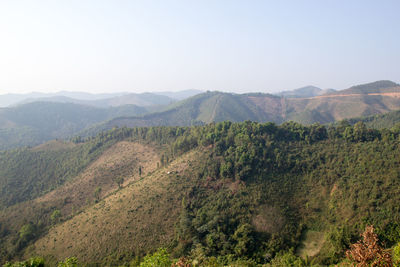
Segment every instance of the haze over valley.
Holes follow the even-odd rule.
[[[108,266],[171,267],[224,266],[241,267],[400,266],[400,52],[399,2],[390,0],[311,1],[176,1],[172,0],[124,1],[50,1],[0,0],[0,203],[0,267],[48,267]]]

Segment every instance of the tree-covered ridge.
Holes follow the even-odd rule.
[[[367,94],[371,93],[388,92],[399,92],[400,88],[399,89],[399,84],[396,83],[388,80],[380,80],[382,81],[378,81],[370,83],[353,86],[347,89],[336,92],[330,93],[333,94],[341,93],[344,94]]]
[[[374,224],[381,238],[389,247],[400,241],[399,194],[399,131],[395,129],[389,130],[370,130],[362,123],[326,127],[318,124],[305,126],[292,122],[285,123],[279,126],[272,123],[256,123],[248,121],[242,123],[222,122],[202,126],[180,127],[117,128],[86,140],[78,137],[73,140],[78,144],[100,148],[105,144],[122,140],[157,144],[164,147],[158,170],[130,186],[123,188],[113,196],[104,200],[110,208],[106,208],[104,203],[98,203],[90,210],[54,228],[45,238],[65,241],[52,241],[51,245],[68,254],[69,248],[63,246],[67,237],[81,241],[69,244],[74,251],[81,251],[80,244],[100,242],[101,233],[107,234],[108,242],[103,246],[112,251],[113,246],[119,251],[109,254],[106,250],[90,251],[90,247],[84,249],[86,254],[71,254],[86,262],[119,264],[148,253],[161,246],[166,246],[175,258],[184,256],[204,264],[211,259],[223,264],[239,260],[267,263],[291,251],[293,256],[302,244],[306,231],[320,232],[324,236],[319,253],[312,256],[313,260],[322,264],[332,264],[342,260],[349,245],[356,240],[366,224]],[[155,233],[151,236],[139,237],[142,225],[129,220],[130,216],[139,216],[144,223],[155,215],[152,210],[166,212],[160,203],[171,209],[170,214],[177,212],[178,216],[170,218],[167,225],[149,226],[145,230]],[[63,232],[61,227],[75,227],[80,219],[90,220],[95,227]],[[109,235],[114,229],[109,225],[119,225],[112,220],[117,216],[121,219],[127,215],[127,222],[118,226],[118,236]],[[172,239],[161,242],[158,235],[162,235],[161,229],[175,232]],[[180,166],[186,162],[185,168],[178,171],[168,169],[176,164]],[[189,160],[181,156],[195,151],[197,156]],[[151,182],[153,178],[164,187],[164,191],[155,190],[158,184]],[[49,243],[39,239],[38,252]],[[131,242],[135,244],[148,244],[137,249],[129,248]],[[148,192],[139,198],[138,192]],[[133,242],[132,235],[137,237]]]
[[[291,98],[261,93],[254,93],[238,94],[219,92],[206,92],[166,106],[141,106],[131,105],[115,106],[125,102],[126,96],[115,99],[115,105],[111,103],[106,108],[102,108],[75,103],[35,102],[8,108],[0,108],[0,149],[9,149],[24,146],[34,146],[52,139],[61,138],[67,139],[74,135],[79,134],[87,136],[93,136],[102,131],[110,130],[114,127],[186,126],[203,125],[208,123],[225,121],[240,122],[248,120],[260,122],[268,122],[281,123],[287,121],[294,121],[309,125],[315,123],[331,123],[339,120],[386,113],[400,108],[399,87],[394,87],[395,83],[388,81],[378,81],[378,82],[357,86],[346,90],[338,91],[336,96],[329,95],[312,97]],[[144,102],[152,98],[152,94],[141,94]]]
[[[352,118],[347,120],[347,122],[351,124],[355,124],[358,122],[363,122],[368,128],[379,129],[398,127],[399,127],[400,119],[400,111],[396,110],[398,111],[387,112],[389,113],[375,115],[371,116],[356,118]],[[346,122],[337,122],[336,125],[338,125]]]
[[[6,151],[0,151],[0,208],[11,206],[17,203],[34,199],[56,188],[75,176],[83,170],[86,166],[103,152],[114,141],[99,144],[94,138],[93,140],[84,144],[62,148],[62,141],[60,149],[51,150],[37,150],[28,148],[24,148]]]
[[[260,93],[238,94],[219,92],[207,92],[176,103],[170,106],[163,111],[134,117],[126,117],[116,118],[91,128],[86,134],[91,134],[116,127],[181,126],[199,125],[208,123],[225,121],[242,122],[246,120],[261,122],[268,122],[281,123],[287,121],[294,121],[309,125],[315,123],[332,123],[340,120],[386,113],[400,108],[400,100],[397,96],[400,91],[400,87],[392,87],[395,83],[388,81],[379,81],[374,83],[366,84],[339,91],[332,95],[301,98],[289,98]],[[395,93],[393,95],[386,93]]]

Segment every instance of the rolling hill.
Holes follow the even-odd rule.
[[[319,123],[323,124],[358,117],[377,115],[400,109],[400,86],[390,81],[379,81],[373,83],[355,86],[348,89],[311,97],[285,97],[259,93],[238,94],[219,92],[205,92],[166,106],[161,105],[172,102],[170,97],[151,94],[134,94],[98,100],[91,100],[91,104],[96,103],[100,106],[108,106],[108,108],[101,108],[79,104],[63,103],[44,103],[36,102],[0,110],[0,149],[12,148],[17,146],[34,145],[56,138],[69,138],[75,135],[92,136],[104,130],[108,130],[114,127],[173,126],[181,126],[200,125],[228,120],[234,122],[239,122],[249,120],[259,122],[269,122],[281,123],[287,121],[294,121],[306,124]],[[316,90],[322,92],[314,88],[303,88],[299,92],[306,92]],[[67,102],[72,99],[57,96],[58,101]],[[141,107],[133,105],[122,105],[126,103],[136,103],[141,102]]]
[[[138,115],[148,112],[146,108],[132,105],[104,109],[76,104],[65,103],[39,102],[35,102],[15,107],[0,109],[0,149],[6,149],[21,146],[32,146],[40,144],[52,139],[61,138],[69,138],[75,135],[87,127],[115,117],[127,115]]]
[[[44,102],[67,103],[71,103],[92,106],[101,108],[116,107],[127,105],[133,105],[142,107],[159,106],[163,106],[168,105],[176,101],[175,100],[167,96],[150,93],[143,93],[139,94],[126,94],[110,97],[112,98],[90,99],[92,100],[78,99],[72,98],[65,96],[60,95],[56,96],[47,97],[39,98],[29,98],[16,104],[18,105],[36,102]]]
[[[399,87],[400,85],[391,81],[385,80],[380,80],[382,81],[378,81],[370,83],[353,86],[347,89],[336,92],[330,92],[329,95],[342,94],[344,95],[349,94],[363,94],[378,93],[393,92],[393,88]],[[396,91],[394,92],[398,92],[399,88],[398,88],[394,90]]]
[[[226,265],[251,266],[276,261],[281,257],[290,257],[304,263],[301,257],[316,264],[326,265],[340,263],[350,243],[355,242],[366,224],[374,224],[380,237],[388,247],[400,242],[399,227],[399,145],[399,131],[371,131],[360,125],[332,128],[314,125],[309,127],[291,122],[278,126],[272,123],[263,124],[248,122],[238,123],[223,122],[204,126],[186,127],[121,128],[100,134],[87,142],[74,144],[54,142],[31,149],[3,153],[13,153],[13,161],[1,168],[8,175],[0,175],[1,190],[7,177],[19,177],[21,169],[15,167],[21,158],[28,162],[42,162],[39,175],[34,164],[26,164],[25,175],[33,174],[30,183],[21,185],[6,183],[30,198],[16,203],[7,203],[0,210],[0,261],[36,255],[43,256],[51,266],[67,257],[76,256],[82,263],[102,266],[132,264],[142,256],[165,246],[174,258],[183,256],[202,265],[222,266]],[[76,155],[87,159],[76,171],[49,190],[43,189],[43,177],[51,177],[52,167],[45,164],[66,157],[72,160],[61,160],[57,170],[68,169],[70,165],[82,162]],[[37,189],[38,195],[30,196],[24,188]],[[119,177],[126,178],[121,182],[117,182]]]
[[[0,107],[10,107],[35,102],[46,102],[67,103],[71,103],[105,108],[108,107],[113,107],[125,105],[134,105],[143,107],[158,106],[164,106],[172,103],[178,100],[182,100],[203,92],[201,90],[188,90],[173,92],[136,93],[119,93],[99,94],[95,94],[80,92],[73,92],[63,91],[55,93],[39,93],[17,94],[8,94],[0,95]]]
[[[312,97],[320,95],[325,93],[325,90],[323,90],[320,88],[313,86],[308,86],[300,88],[294,90],[286,91],[281,92],[276,95],[289,98],[297,98]]]
[[[396,111],[388,112],[388,113],[369,116],[356,118],[353,118],[342,121],[335,122],[334,125],[339,125],[344,123],[348,123],[352,125],[356,124],[358,122],[362,122],[369,128],[378,129],[382,129],[386,128],[389,129],[395,127],[399,127],[400,125],[400,111],[398,110]]]
[[[119,96],[124,95],[124,93],[97,94],[93,94],[84,92],[74,92],[62,91],[55,93],[42,93],[36,92],[24,94],[4,94],[0,95],[0,107],[8,107],[18,105],[18,103],[23,103],[28,100],[31,102],[39,101],[45,99],[51,99],[64,98],[77,100],[90,101],[111,98]]]
[[[282,122],[281,114],[281,98],[279,97],[267,94],[245,94],[241,95],[221,92],[207,92],[169,106],[165,111],[134,117],[124,117],[116,118],[92,128],[87,131],[84,135],[90,135],[95,134],[100,131],[110,129],[114,127],[157,126],[178,126],[199,125],[207,123],[224,121],[227,120],[235,122],[248,120],[257,121],[267,121]]]
[[[179,102],[170,106],[163,111],[142,116],[116,118],[93,128],[83,135],[92,134],[115,127],[154,126],[181,126],[196,125],[227,120],[235,122],[248,120],[260,122],[270,122],[280,123],[291,120],[305,124],[322,123],[329,123],[344,119],[381,114],[395,110],[400,109],[400,87],[390,87],[397,84],[387,81],[383,81],[354,87],[331,94],[309,97],[282,97],[261,93],[237,94],[218,92],[207,92]],[[354,93],[358,91],[365,93]]]

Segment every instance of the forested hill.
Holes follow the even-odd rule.
[[[70,138],[89,126],[118,116],[139,115],[148,112],[146,108],[131,105],[112,108],[97,108],[83,105],[67,103],[36,102],[9,108],[0,108],[0,150],[11,148],[18,146],[33,146],[57,138]]]
[[[126,105],[133,105],[141,107],[160,106],[165,106],[175,102],[175,100],[167,96],[150,93],[144,93],[136,94],[132,93],[130,94],[125,94],[108,98],[89,100],[76,99],[68,97],[62,96],[57,96],[41,98],[30,98],[23,101],[17,104],[25,104],[35,102],[43,102],[66,103],[71,103],[92,106],[100,108],[118,107]]]
[[[177,100],[181,100],[203,92],[199,90],[183,90],[185,91],[169,92],[135,93],[118,93],[96,94],[81,92],[72,92],[64,91],[53,93],[39,93],[17,94],[6,94],[0,95],[0,107],[10,107],[23,104],[35,102],[47,102],[70,103],[101,107],[106,107],[126,105],[148,106],[163,105],[167,105]]]
[[[116,118],[92,128],[86,134],[92,134],[115,127],[158,126],[183,126],[196,125],[227,120],[237,122],[248,120],[260,122],[271,122],[280,123],[291,120],[305,124],[322,123],[330,123],[344,119],[381,114],[400,109],[400,87],[394,87],[398,84],[388,81],[380,81],[357,86],[341,91],[337,91],[332,95],[328,94],[312,97],[298,97],[290,98],[261,93],[237,94],[218,92],[207,92],[174,104],[162,112],[154,113],[143,116]]]
[[[314,97],[325,93],[326,91],[314,86],[307,86],[293,90],[280,92],[281,93],[277,93],[277,95],[290,98],[297,98]]]
[[[278,122],[283,122],[278,108],[275,104],[281,102],[279,97],[267,94],[245,94],[241,95],[229,93],[217,92],[206,92],[175,104],[166,109],[165,111],[146,115],[138,117],[126,117],[116,118],[97,127],[91,130],[95,132],[112,128],[116,126],[121,127],[125,126],[129,127],[140,126],[180,126],[199,125],[207,123],[224,121],[227,120],[234,122],[238,122],[247,120],[267,122],[265,121]],[[264,102],[271,102],[272,105],[261,106],[256,104],[256,98],[262,98]]]
[[[344,252],[356,241],[366,225],[373,224],[386,247],[390,248],[400,242],[399,192],[400,156],[400,133],[397,129],[370,130],[362,122],[334,127],[327,127],[316,124],[307,127],[293,122],[280,124],[247,122],[238,123],[225,122],[189,127],[121,128],[102,133],[95,137],[58,147],[44,146],[29,150],[16,150],[0,156],[12,160],[2,166],[1,186],[27,198],[12,202],[5,200],[0,215],[0,260],[15,259],[19,256],[44,256],[51,266],[67,257],[76,256],[80,262],[103,265],[138,264],[144,256],[163,246],[173,258],[183,257],[202,266],[222,266],[232,264],[247,266],[270,263],[274,266],[287,262],[295,264],[336,264],[344,261]],[[54,166],[45,167],[52,158],[60,159],[57,173],[68,170],[69,164],[75,164],[72,172],[65,176],[52,186],[43,188],[44,183]],[[28,183],[13,183],[21,174],[31,178]],[[74,154],[87,159],[86,164],[77,167]],[[23,172],[15,166],[22,158],[26,163]],[[40,172],[35,168],[40,161]]]
[[[36,102],[9,108],[0,109],[0,150],[28,145],[33,146],[55,138],[70,138],[75,135],[93,136],[102,131],[118,127],[175,126],[182,126],[201,125],[213,122],[227,121],[238,122],[249,120],[259,122],[267,122],[282,123],[286,121],[294,121],[306,124],[312,124],[317,122],[322,124],[335,122],[340,120],[381,114],[400,109],[400,87],[395,83],[388,81],[380,81],[372,83],[356,86],[346,90],[338,91],[333,94],[320,95],[311,97],[286,97],[260,93],[237,94],[218,92],[205,92],[167,106],[142,106],[149,104],[170,102],[166,96],[153,97],[153,94],[136,94],[115,97],[111,99],[98,100],[101,106],[117,106],[117,107],[99,108],[77,104],[65,103]],[[141,106],[129,105],[118,106],[133,100],[141,102]],[[316,88],[303,88],[305,93]]]
[[[337,94],[365,94],[378,93],[393,92],[397,92],[399,91],[399,87],[400,85],[394,82],[387,80],[380,80],[382,81],[378,81],[370,83],[353,86],[347,89],[335,92],[328,93],[332,95]]]
[[[345,124],[348,123],[352,125],[356,124],[358,122],[363,122],[368,128],[379,129],[389,128],[388,129],[395,127],[396,128],[400,128],[400,111],[398,110],[396,111],[388,112],[388,113],[369,116],[357,118],[352,118],[347,120],[336,122],[335,125]]]

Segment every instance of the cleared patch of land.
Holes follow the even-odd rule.
[[[74,142],[69,142],[58,140],[52,140],[50,141],[32,148],[32,151],[56,151],[66,149],[70,149],[76,146],[77,144],[72,143]]]
[[[154,171],[157,167],[157,163],[159,159],[158,155],[153,147],[137,143],[123,141],[114,145],[106,151],[82,173],[74,179],[63,186],[37,199],[36,203],[55,203],[62,200],[65,204],[62,210],[64,214],[72,212],[72,210],[91,202],[96,198],[100,199],[118,189],[119,185],[117,180],[122,178],[125,185],[132,181],[136,180],[140,177],[139,168],[142,168],[142,175],[146,175],[149,172]],[[96,189],[100,191],[98,196],[95,196]]]
[[[51,229],[47,235],[36,242],[31,255],[54,255],[59,259],[71,256],[75,256],[86,262],[93,262],[101,260],[101,255],[132,253],[166,245],[172,241],[174,237],[175,225],[179,217],[181,199],[187,183],[191,178],[188,167],[190,159],[202,157],[200,151],[192,151],[176,160],[166,167],[157,170],[131,183],[122,189],[109,196],[95,205],[78,214],[71,219]]]
[[[157,167],[157,162],[159,162],[159,153],[155,147],[148,145],[132,142],[122,141],[115,144],[104,152],[99,158],[94,161],[82,172],[77,176],[56,189],[34,200],[19,203],[0,211],[0,224],[6,225],[10,231],[18,232],[22,225],[29,221],[39,223],[39,220],[46,221],[50,221],[50,215],[56,210],[60,210],[61,214],[61,221],[67,219],[86,207],[91,206],[96,202],[118,190],[119,186],[116,178],[123,178],[123,182],[122,187],[154,171]],[[59,141],[53,141],[43,145],[33,149],[63,149],[69,145]],[[139,165],[141,168],[141,176],[139,172]],[[41,214],[39,219],[37,214]]]
[[[317,255],[321,249],[325,241],[325,237],[323,232],[309,230],[304,233],[304,235],[303,240],[301,245],[298,249],[296,254],[303,258],[303,259]]]

